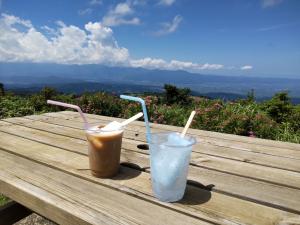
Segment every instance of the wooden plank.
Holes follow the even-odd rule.
[[[1,147],[9,152],[20,155],[61,170],[69,173],[98,183],[107,185],[131,194],[138,195],[142,198],[151,199],[151,201],[156,201],[152,196],[149,178],[149,174],[141,172],[138,176],[127,173],[129,171],[136,174],[136,171],[123,166],[120,175],[122,176],[131,177],[126,179],[116,178],[112,180],[95,178],[91,176],[88,170],[88,161],[86,156],[80,155],[57,148],[56,148],[20,138],[12,135],[3,134],[0,137],[5,138],[5,140],[9,140],[13,139],[14,144],[10,142]],[[251,221],[256,221],[256,224],[272,224],[266,221],[272,221],[284,218],[288,215],[291,216],[294,214],[286,214],[286,212],[250,202],[213,192],[208,192],[199,188],[194,188],[192,192],[188,192],[186,198],[190,201],[194,201],[194,203],[186,204],[183,202],[175,205],[171,204],[170,207],[177,210],[183,211],[186,213],[192,213],[196,216],[204,212],[209,215],[214,215],[215,218],[219,218],[223,224],[226,220],[252,224]],[[209,196],[209,202],[200,202],[204,200],[199,200],[199,196]],[[188,189],[193,188],[193,186],[188,185]],[[1,139],[0,143],[4,143]],[[227,206],[223,208],[226,204]]]
[[[192,135],[198,135],[206,137],[210,137],[215,138],[227,140],[243,142],[244,143],[254,143],[262,145],[275,147],[288,148],[294,150],[300,150],[300,144],[298,144],[287,142],[277,141],[265,139],[257,138],[253,138],[237,135],[208,131],[196,129],[189,129],[188,133]],[[151,123],[151,126],[158,129],[169,130],[180,132],[181,132],[182,128],[174,126],[161,124],[155,124]],[[99,117],[104,120],[107,119],[105,120],[111,121],[111,117],[96,115],[90,114],[86,114],[88,118],[94,118],[99,119]],[[70,111],[62,111],[59,113],[72,115],[78,117],[78,113]],[[144,122],[137,121],[133,124],[139,124],[139,126],[144,126]],[[46,114],[50,116],[52,115],[50,114]],[[54,114],[55,116],[55,113],[51,113]]]
[[[221,147],[225,147],[234,149],[242,151],[248,151],[252,152],[278,156],[290,158],[300,159],[300,151],[293,149],[284,148],[280,147],[268,146],[242,142],[234,141],[230,140],[230,141],[218,138],[214,138],[198,135],[198,141],[201,143],[209,144]],[[67,114],[60,112],[62,113],[51,113],[43,114],[43,116],[59,118],[82,122],[82,120],[77,114],[73,115],[73,112],[71,115]],[[138,126],[133,124],[129,126],[126,129],[136,132],[145,134],[146,130],[145,131],[145,126]],[[107,123],[108,120],[103,120],[102,116],[92,116],[89,114],[87,114],[89,121],[93,123],[97,122],[103,123]],[[167,126],[165,129],[155,128],[155,124],[152,127],[152,132],[158,132],[167,131]],[[111,118],[110,121],[114,119]],[[119,119],[119,121],[123,121],[121,120]]]
[[[251,152],[256,153],[261,153],[267,155],[280,156],[280,157],[296,159],[300,159],[300,151],[272,147],[266,146],[261,146],[254,144],[250,146],[246,143],[232,143],[232,141],[228,142],[220,141],[218,139],[206,138],[208,137],[201,138],[199,136],[198,141],[201,146],[207,146],[222,147],[221,149],[225,150],[229,148],[231,152],[226,151],[225,157],[236,155],[236,152],[231,149],[233,149]],[[134,139],[137,139],[141,141],[146,140],[143,136],[144,128],[139,128],[139,130],[135,128],[130,128],[133,126],[129,126],[126,130],[134,131]],[[6,120],[15,123],[20,124],[28,122],[22,118],[11,118]],[[213,149],[209,149],[203,148],[208,151],[202,152],[212,155],[217,156],[219,155],[214,153],[216,152],[211,150]],[[252,159],[250,154],[250,158],[238,158],[238,160],[246,161],[250,162]],[[43,120],[44,117],[34,115],[34,120]],[[81,118],[75,118],[71,120],[77,121],[81,124]],[[68,115],[62,115],[63,118],[68,119]],[[261,158],[254,153],[254,158],[255,156],[260,159]],[[136,136],[138,133],[142,138]],[[32,118],[32,116],[25,118],[25,119]],[[61,113],[57,116],[61,118]],[[274,164],[271,166],[279,166]],[[292,165],[298,165],[297,163]],[[214,150],[219,148],[214,148]],[[128,138],[132,137],[132,135]],[[45,118],[48,119],[48,117]],[[197,151],[197,149],[194,150]],[[263,156],[265,158],[267,157]]]
[[[276,184],[295,188],[299,188],[300,180],[300,174],[294,172],[277,169],[241,162],[210,156],[200,154],[193,152],[191,161],[192,165],[199,166],[202,168],[213,170],[253,179]],[[28,124],[28,120],[22,118],[18,118],[19,125],[23,123],[27,126],[38,130],[35,131],[20,126],[16,129],[13,127],[5,127],[1,130],[6,132],[24,137],[44,143],[52,145],[55,143],[59,147],[66,149],[71,149],[76,152],[81,153],[83,148],[86,155],[85,133],[82,130],[76,129],[35,121]],[[141,150],[137,146],[144,143],[124,138],[122,148],[128,150],[139,152],[144,154],[148,154],[148,151]],[[46,131],[54,134],[54,136],[49,134],[37,131]],[[72,144],[74,142],[75,146],[68,147],[68,142]],[[143,166],[143,168],[149,167],[149,164]],[[82,141],[77,140],[73,141],[73,137]]]
[[[178,212],[183,211],[185,215],[190,214],[194,216],[189,218],[197,218],[197,224],[201,224],[210,220],[214,221],[218,221],[217,224],[235,224],[235,223],[226,219],[218,218],[213,218],[216,216],[210,213],[208,217],[206,213],[200,212],[190,212],[182,210],[171,211],[170,209],[175,207],[171,207],[171,204],[158,202],[154,199],[148,196],[152,193],[148,193],[141,201],[148,202],[147,198],[151,198],[156,204],[149,205],[150,207],[144,204],[146,206],[138,206],[142,204],[130,203],[131,202],[135,202],[135,200],[125,199],[127,198],[117,196],[113,194],[101,191],[99,193],[94,191],[88,192],[86,185],[77,185],[81,181],[74,182],[70,182],[70,178],[66,178],[60,177],[63,175],[57,176],[52,173],[47,172],[46,175],[48,175],[44,178],[43,174],[41,174],[35,179],[45,179],[47,185],[52,185],[47,183],[49,178],[47,178],[49,173],[50,177],[50,181],[54,179],[58,180],[58,182],[62,181],[66,181],[67,185],[62,182],[62,187],[59,188],[60,191],[65,192],[65,188],[71,186],[75,186],[79,188],[84,192],[84,196],[87,192],[87,199],[83,199],[83,203],[90,203],[92,199],[104,204],[104,208],[107,202],[94,197],[88,197],[88,193],[94,193],[99,196],[104,196],[101,198],[110,198],[114,205],[109,211],[111,211],[119,217],[117,210],[118,210],[118,203],[120,206],[122,201],[126,202],[124,207],[129,207],[130,210],[137,211],[142,214],[147,214],[147,219],[152,217],[153,221],[145,223],[143,221],[137,224],[161,224],[159,223],[171,224],[175,223],[182,224],[189,224],[190,219],[185,218],[184,214]],[[26,184],[22,183],[15,183],[12,185],[3,188],[1,185],[1,181],[3,182],[9,180],[9,178],[1,176],[1,169],[0,172],[0,190],[8,196],[21,202],[24,202],[28,207],[32,207],[37,212],[45,216],[50,216],[53,220],[53,211],[57,209],[52,208],[52,204],[62,206],[59,210],[65,209],[69,209],[68,203],[60,203],[60,201],[65,200],[72,201],[70,204],[72,206],[70,211],[67,211],[72,215],[64,216],[60,215],[56,215],[57,212],[54,213],[55,216],[63,217],[60,219],[67,219],[69,216],[73,217],[73,211],[75,208],[75,212],[80,214],[74,216],[82,216],[79,212],[83,209],[76,209],[79,206],[73,205],[73,201],[76,201],[77,204],[81,205],[81,199],[78,200],[78,194],[70,192],[74,194],[73,198],[68,197],[56,198],[53,200],[53,196],[48,196],[52,193],[58,194],[56,191],[57,187],[53,188],[54,190],[48,191],[44,192],[44,184],[33,185],[42,188],[44,193],[39,196],[33,201],[28,201],[29,198],[35,197],[37,192],[39,192],[38,188],[33,188],[29,187],[27,191],[30,191],[29,196],[24,196],[28,198],[23,200],[24,194],[22,192],[17,197],[16,194],[21,189],[21,192]],[[137,196],[136,200],[137,199],[141,199],[139,192],[135,192],[134,189],[128,188],[125,186],[118,185],[118,183],[126,182],[128,178],[129,179],[136,177],[136,170],[123,168],[120,172],[118,177],[115,177],[115,185],[112,185],[113,181],[110,181],[107,179],[102,180],[91,176],[88,171],[81,172],[87,176],[78,176],[82,182],[86,183],[86,181],[92,181],[92,183],[103,184],[107,187],[113,187],[120,190],[121,192],[128,193],[132,196]],[[197,190],[195,194],[197,194],[197,199],[190,199],[189,197],[182,201],[185,204],[195,204],[197,201],[202,202],[206,201],[209,196],[209,192],[204,190]],[[41,171],[38,166],[31,167],[31,163],[27,165],[31,168],[23,168],[22,170],[29,173],[27,179],[31,180],[32,179],[31,171]],[[92,205],[92,210],[88,209],[84,209],[85,213],[95,215],[93,218],[88,219],[97,219],[95,214],[94,209],[96,208]],[[73,174],[70,170],[65,172],[65,168],[59,167],[55,167],[55,165],[50,165],[50,167],[59,169],[65,174]],[[21,165],[25,165],[24,164],[18,157],[12,156],[13,164],[17,163]],[[130,218],[135,219],[136,216],[134,212],[129,213],[125,210],[124,214],[129,216]],[[63,222],[66,224],[83,224],[83,221],[77,222],[76,223],[68,222],[69,220],[61,222],[54,220],[59,223],[63,224]],[[158,210],[157,207],[153,213],[152,212],[153,208],[152,205],[161,206]],[[194,188],[189,186],[189,192],[194,193]],[[45,201],[51,201],[44,203],[36,203],[41,199]],[[40,210],[48,207],[49,211],[44,212]],[[128,200],[130,205],[137,205],[134,207],[128,206],[127,202]],[[102,224],[98,217],[98,222],[93,224]],[[101,190],[101,186],[97,185],[96,189]],[[6,152],[0,150],[0,156]],[[148,184],[150,179],[148,178],[143,180],[147,182]],[[197,216],[201,215],[205,219],[203,220]],[[168,216],[167,221],[162,217]],[[139,210],[139,207],[143,207],[143,211]],[[282,215],[289,216],[293,214],[284,214]],[[158,213],[158,216],[152,214],[154,213]],[[114,197],[119,201],[113,202],[115,201]],[[157,223],[156,219],[159,221],[161,218],[161,221]],[[169,209],[166,213],[165,208]],[[57,213],[66,213],[60,211]],[[86,179],[86,177],[90,177],[90,179]],[[32,203],[35,205],[27,205]],[[21,176],[17,175],[18,179]],[[14,168],[11,169],[15,172]],[[177,221],[171,222],[176,219]],[[2,157],[6,159],[8,157]],[[15,180],[15,177],[11,179]],[[25,180],[23,178],[21,181]],[[134,199],[134,197],[130,197]]]
[[[293,201],[300,201],[300,173],[292,173],[288,174],[282,173],[282,176],[288,177],[288,180],[296,181],[294,189],[295,188],[299,190],[294,190],[287,188],[283,188],[282,185],[276,185],[255,180],[254,181],[247,178],[212,170],[191,166],[190,169],[189,179],[202,184],[207,185],[214,184],[215,186],[214,190],[243,198],[252,199],[252,201],[274,205],[281,207],[289,207],[293,205],[297,206]],[[16,125],[6,128],[5,132],[22,137],[28,138],[28,139],[54,146],[85,155],[87,155],[87,145],[85,141],[77,139],[64,137],[46,132],[44,132]],[[149,161],[148,156],[144,154],[135,153],[123,149],[122,156],[122,161],[136,164],[142,168],[149,168]],[[289,196],[299,196],[299,198],[289,198]],[[263,192],[258,192],[259,187],[265,191]],[[278,193],[274,196],[272,193]],[[236,188],[238,187],[244,187],[242,188]]]
[[[255,152],[243,151],[237,151],[233,149],[225,147],[221,147],[208,144],[204,143],[198,143],[193,147],[193,151],[201,153],[206,155],[225,158],[227,159],[240,161],[252,164],[255,164],[270,167],[282,169],[291,171],[300,172],[300,160],[270,155],[260,154]],[[82,129],[82,123],[78,121],[61,119],[62,118],[52,118],[40,115],[34,117],[41,121],[49,123],[61,125],[62,123],[65,126],[72,128]],[[139,132],[134,132],[126,130],[123,137],[135,140],[144,141],[145,143],[146,139],[144,136],[136,135]],[[4,121],[13,121],[13,117],[12,119],[6,120]]]
[[[42,215],[60,224],[172,224],[208,224],[207,222],[176,212],[165,207],[161,207],[148,201],[142,200],[104,186],[93,183],[88,181],[48,167],[6,152],[0,151],[1,164],[0,179],[0,190],[10,197],[18,200]],[[14,189],[13,193],[10,188]]]
[[[24,218],[28,216],[32,213],[32,211],[22,205],[19,204],[13,201],[11,201],[0,207],[0,225],[11,225]]]
[[[0,120],[0,125],[3,124],[3,126],[11,125],[18,124],[16,125],[21,125],[39,130],[46,131],[56,134],[66,135],[64,131],[66,128],[65,126],[54,124],[44,122],[36,120],[34,121],[28,119],[24,117],[13,117],[15,118],[3,119],[5,120]],[[67,127],[68,131],[74,131],[70,133],[72,133],[72,137],[75,137],[79,139],[84,139],[85,141],[85,138],[83,130],[80,129]]]

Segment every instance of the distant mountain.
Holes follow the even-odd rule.
[[[161,90],[163,85],[166,83],[174,84],[180,87],[189,87],[193,92],[206,95],[229,96],[245,96],[250,89],[255,89],[255,93],[258,98],[267,98],[280,91],[289,91],[290,95],[295,98],[300,97],[300,79],[282,78],[272,78],[232,76],[209,75],[192,73],[184,71],[150,70],[141,68],[111,67],[100,65],[68,65],[54,64],[32,63],[0,63],[0,80],[5,86],[13,89],[20,88],[40,87],[42,85],[50,85],[55,86],[62,90],[67,91],[97,90],[106,89],[111,91],[118,92],[128,89],[138,92],[144,90]]]
[[[149,86],[129,84],[110,84],[106,83],[88,82],[83,82],[77,83],[51,83],[50,86],[56,88],[59,92],[68,93],[81,94],[85,92],[92,92],[103,91],[117,94],[118,95],[124,93],[140,93],[149,92],[162,93],[163,89],[158,86]],[[41,84],[36,84],[29,86],[13,85],[7,84],[5,88],[18,94],[30,94],[38,92],[48,84],[39,83]]]

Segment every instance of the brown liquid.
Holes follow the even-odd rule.
[[[120,156],[123,131],[115,131],[110,134],[107,132],[103,135],[100,134],[86,133],[88,142],[89,156],[90,167],[92,175],[97,177],[104,178],[112,177],[118,173],[120,162]]]

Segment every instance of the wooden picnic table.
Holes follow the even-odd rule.
[[[195,136],[198,142],[193,149],[189,170],[187,190],[184,199],[175,203],[163,203],[154,198],[151,187],[149,160],[149,153],[145,146],[145,127],[143,122],[135,122],[128,126],[124,133],[121,158],[122,164],[119,174],[112,179],[102,179],[91,176],[89,169],[87,145],[81,119],[77,113],[69,111],[4,119],[0,121],[0,192],[29,209],[59,224],[201,224],[300,224],[300,145],[296,144],[190,129],[189,134]],[[89,121],[96,124],[105,124],[110,121],[123,119],[87,114]],[[171,131],[182,131],[180,127],[152,124],[152,132]]]

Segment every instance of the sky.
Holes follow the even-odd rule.
[[[125,0],[121,1],[107,0],[0,0],[0,62],[21,62],[75,64],[100,64],[112,66],[140,67],[152,69],[183,70],[204,74],[215,74],[247,76],[269,76],[292,77],[300,78],[300,0]]]

